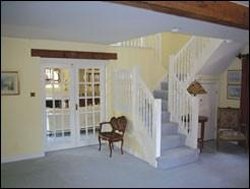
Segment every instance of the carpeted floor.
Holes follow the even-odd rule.
[[[127,153],[121,155],[119,149],[115,148],[112,158],[109,158],[109,151],[107,145],[103,145],[103,149],[99,153],[97,145],[60,151],[50,152],[43,158],[22,161],[3,164],[1,166],[1,187],[5,188],[12,187],[26,188],[35,187],[49,188],[54,187],[62,188],[83,187],[117,188],[126,187],[140,187],[147,188],[164,187],[200,188],[206,187],[223,188],[249,188],[249,156],[242,148],[237,145],[228,143],[223,144],[220,151],[216,153],[214,140],[205,143],[204,149],[197,162],[183,166],[166,170],[157,169]]]

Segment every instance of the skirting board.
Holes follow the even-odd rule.
[[[40,153],[31,154],[27,154],[15,156],[6,158],[2,157],[1,158],[1,164],[6,163],[18,161],[31,159],[43,157],[45,156],[45,153],[44,152],[40,152]]]

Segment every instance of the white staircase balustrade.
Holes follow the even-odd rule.
[[[169,79],[168,108],[171,113],[171,121],[179,123],[179,132],[187,136],[186,141],[186,145],[193,148],[197,148],[198,128],[198,115],[199,109],[198,98],[190,95],[186,90],[188,86],[196,77],[202,67],[215,50],[219,47],[223,40],[210,38],[194,37],[194,35],[174,57],[173,54],[170,58],[169,73]]]
[[[132,72],[124,69],[124,70],[113,71],[113,94],[114,104],[113,104],[115,109],[121,112],[125,112],[128,113],[132,111]]]
[[[152,35],[137,38],[129,40],[112,44],[111,45],[111,46],[120,47],[137,48],[149,48],[154,50],[155,54],[155,61],[157,61],[161,62],[162,54],[162,47],[161,49],[162,43],[162,34],[160,33]]]
[[[161,127],[161,99],[155,99],[150,91],[140,77],[136,68],[131,71],[127,70],[121,70],[115,71],[113,80],[114,88],[113,94],[114,96],[114,106],[117,111],[123,113],[132,119],[133,128],[135,126],[138,133],[134,133],[135,135],[139,133],[140,135],[140,139],[145,146],[142,146],[145,150],[143,159],[148,162],[152,165],[156,167],[157,165],[156,158],[160,156]]]
[[[142,37],[137,38],[116,43],[110,45],[113,46],[127,47],[142,48],[149,48],[156,49],[160,43],[161,41],[161,37],[160,39],[161,34],[157,34],[153,35]]]

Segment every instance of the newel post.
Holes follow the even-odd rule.
[[[192,97],[192,124],[190,130],[191,128],[191,134],[189,146],[196,149],[197,148],[198,132],[198,126],[199,122],[198,124],[199,108],[199,97],[195,96],[197,97]]]
[[[159,157],[160,157],[161,153],[161,106],[162,104],[160,99],[156,99],[154,100],[153,109],[153,119],[154,117],[153,121],[154,125],[155,128],[153,130],[154,134],[155,148],[156,149],[155,154],[156,158]]]

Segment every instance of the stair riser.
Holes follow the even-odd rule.
[[[164,90],[168,90],[168,83],[166,82],[161,82],[161,89]]]
[[[170,113],[168,112],[164,112],[163,110],[162,114],[161,118],[162,116],[162,123],[166,123],[169,122],[170,118]]]
[[[158,161],[158,168],[165,169],[176,167],[178,166],[187,164],[197,161],[199,156],[197,152],[193,151],[195,152],[193,152],[189,154],[178,158],[172,159],[162,159]]]
[[[168,101],[164,100],[162,100],[162,110],[163,110],[167,111],[168,109]]]
[[[167,123],[168,124],[163,124],[162,127],[162,135],[173,135],[178,133],[178,128],[175,124]]]
[[[174,136],[168,135],[162,135],[161,146],[161,151],[169,149],[174,148],[181,146],[183,146],[185,143],[185,136],[183,135],[177,134],[179,135],[172,135]]]
[[[168,98],[168,92],[164,90],[159,91],[161,90],[158,90],[153,92],[155,98],[159,98],[163,100],[167,100]]]

